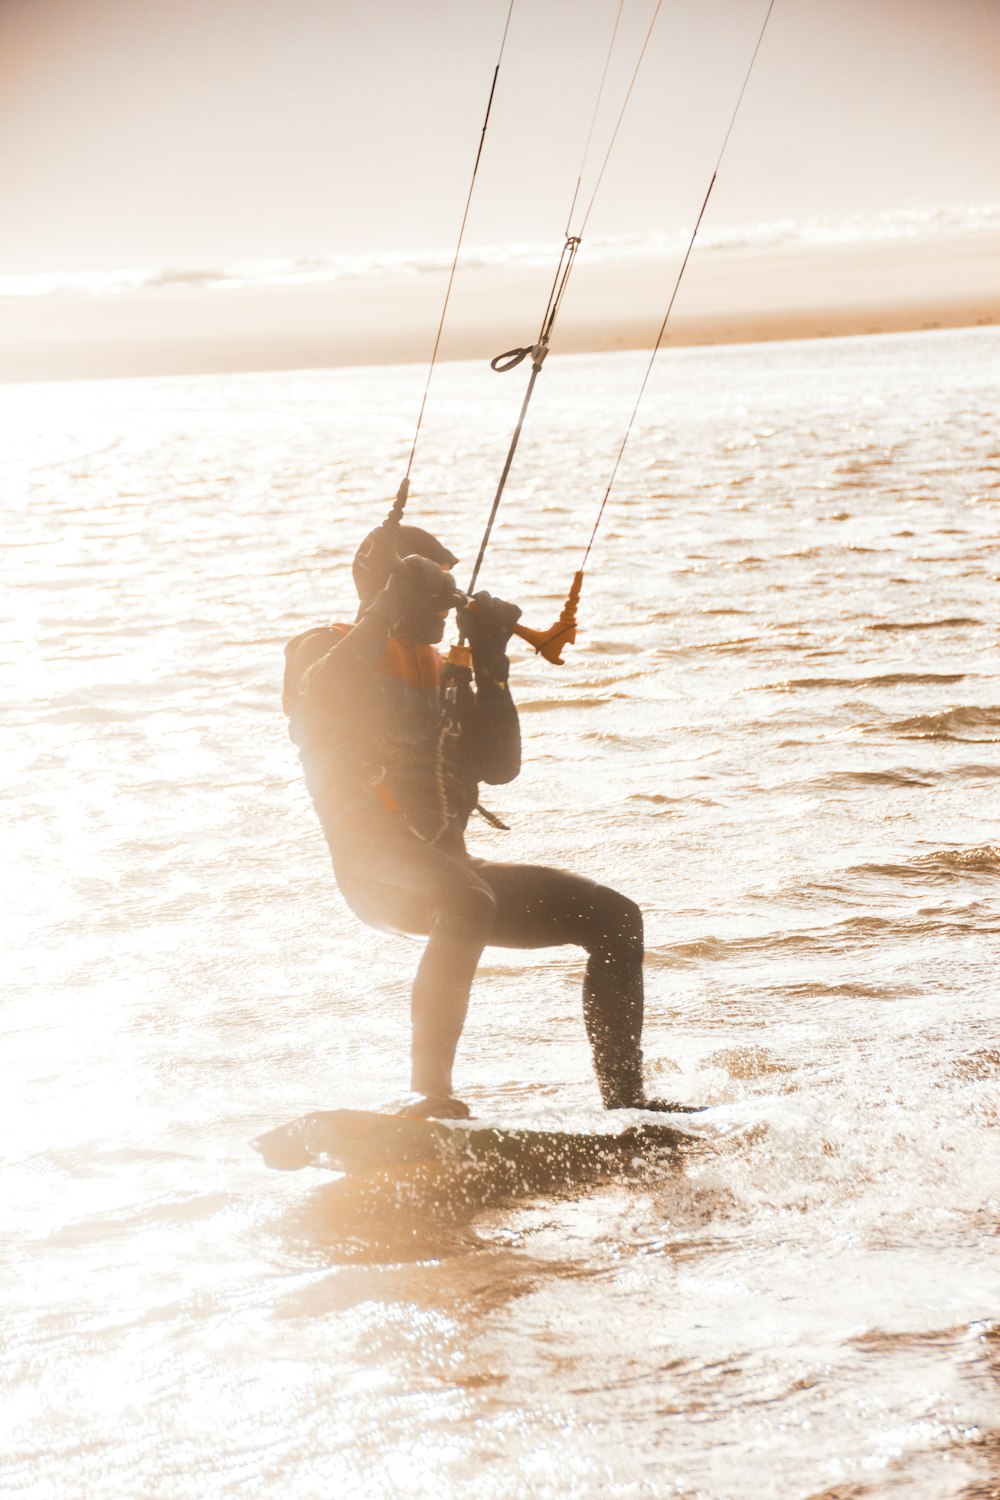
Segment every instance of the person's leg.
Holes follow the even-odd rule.
[[[584,1019],[602,1099],[607,1108],[639,1106],[645,1102],[642,1068],[641,1037],[643,1021],[643,921],[638,905],[617,891],[580,876],[550,868],[473,861],[474,869],[495,895],[496,913],[488,940],[491,945],[518,948],[576,945],[586,950],[587,959],[583,991]]]
[[[378,815],[338,830],[331,844],[338,885],[351,908],[365,923],[385,931],[428,936],[412,989],[411,1089],[437,1102],[451,1098],[454,1057],[464,1024],[475,971],[493,923],[496,902],[489,887],[466,862],[421,842],[393,817]]]

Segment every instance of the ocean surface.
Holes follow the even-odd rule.
[[[641,902],[648,926],[646,1054],[651,1088],[711,1108],[691,1123],[701,1145],[681,1162],[564,1194],[348,1223],[331,1173],[267,1171],[249,1141],[308,1109],[379,1105],[406,1092],[409,983],[420,948],[361,928],[340,901],[279,706],[283,641],[306,626],[354,614],[348,564],[359,537],[383,516],[404,469],[424,372],[415,367],[0,388],[8,582],[2,677],[7,941],[2,1015],[3,1309],[0,1495],[36,1500],[121,1500],[671,1497],[686,1500],[982,1500],[1000,1494],[1000,780],[998,331],[974,331],[665,352],[657,365],[584,581],[580,640],[561,669],[518,653],[511,673],[527,744],[522,778],[489,799],[512,830],[472,829],[483,856],[557,863],[613,883]],[[481,581],[542,626],[554,619],[585,544],[646,359],[633,353],[547,361]],[[455,1077],[476,1112],[492,1120],[603,1128],[580,1017],[578,952],[485,955]],[[408,518],[439,530],[470,567],[526,377],[453,364],[435,374]]]

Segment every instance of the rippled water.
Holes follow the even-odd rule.
[[[582,640],[562,671],[522,657],[514,675],[528,749],[523,777],[494,800],[514,831],[475,830],[482,853],[561,862],[613,882],[640,900],[648,916],[648,1069],[655,1086],[715,1106],[697,1125],[706,1145],[681,1168],[570,1195],[350,1230],[323,1174],[269,1174],[246,1144],[259,1131],[311,1108],[381,1103],[406,1084],[407,986],[418,949],[360,929],[339,901],[278,706],[282,641],[308,624],[351,612],[345,563],[398,484],[423,372],[400,368],[2,389],[11,594],[3,684],[9,985],[3,1011],[5,1386],[0,1494],[76,1498],[420,1496],[967,1497],[1000,1494],[1000,1188],[997,966],[1000,925],[1000,683],[996,661],[1000,452],[994,415],[1000,336],[986,331],[668,353],[658,367],[585,585]],[[483,581],[548,624],[577,565],[644,360],[618,354],[548,362]],[[486,956],[456,1074],[467,1098],[489,1117],[582,1125],[600,1120],[579,1013],[576,953]],[[524,382],[460,364],[437,375],[411,510],[471,558]]]

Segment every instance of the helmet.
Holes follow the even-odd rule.
[[[400,524],[393,534],[384,523],[367,535],[355,555],[352,572],[354,581],[362,607],[367,607],[385,585],[391,573],[403,558],[414,555],[426,558],[446,569],[452,567],[459,559],[430,533],[418,527]]]

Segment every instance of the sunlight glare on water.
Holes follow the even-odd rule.
[[[348,1229],[334,1177],[266,1172],[247,1142],[307,1109],[376,1105],[402,1093],[407,1079],[407,989],[419,948],[361,929],[340,902],[279,708],[283,641],[310,624],[353,617],[348,562],[400,480],[423,372],[401,368],[3,388],[12,608],[3,623],[8,957],[4,1020],[5,1372],[0,1493],[48,1500],[358,1495],[514,1497],[988,1497],[1000,1480],[998,1253],[1000,1060],[996,975],[1000,913],[1000,689],[996,661],[1000,455],[994,418],[999,335],[983,331],[665,353],[658,365],[584,584],[581,639],[562,670],[520,655],[511,672],[527,745],[522,778],[489,799],[513,831],[472,830],[477,853],[563,864],[615,884],[640,900],[647,918],[647,1064],[654,1089],[714,1107],[693,1126],[705,1144],[682,1164],[568,1195]],[[641,354],[548,360],[481,582],[543,626],[555,617],[583,549],[644,364]],[[584,1128],[601,1122],[580,1018],[578,954],[486,954],[459,1059],[458,1085],[481,1116]],[[437,372],[408,515],[440,532],[470,566],[524,384],[457,364]]]

